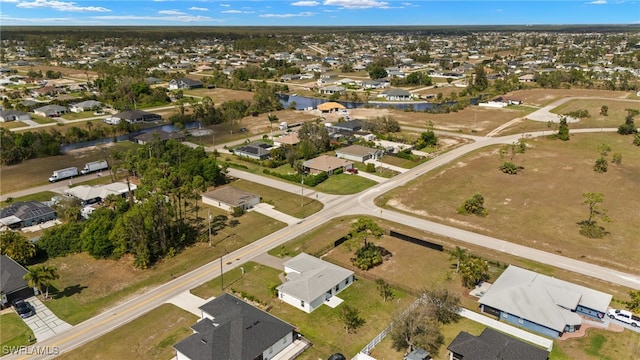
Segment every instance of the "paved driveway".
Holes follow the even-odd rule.
[[[33,331],[37,341],[42,341],[61,333],[65,332],[67,330],[72,328],[72,326],[58,318],[55,314],[46,307],[42,301],[36,297],[32,297],[25,300],[35,309],[35,315],[23,320]]]

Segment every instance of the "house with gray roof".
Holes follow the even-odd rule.
[[[18,121],[31,120],[31,115],[28,113],[16,110],[10,109],[8,110],[1,110],[0,113],[0,122]]]
[[[490,328],[486,328],[479,336],[472,335],[464,331],[460,332],[447,348],[449,352],[449,359],[455,360],[547,360],[549,356],[549,351],[539,348],[507,335],[496,331]]]
[[[89,110],[96,109],[102,106],[102,103],[98,101],[94,100],[88,100],[77,103],[71,105],[70,110],[71,112],[78,113]]]
[[[4,208],[0,209],[0,226],[15,229],[34,225],[56,219],[56,213],[54,209],[38,201],[28,201],[26,202],[16,202]]]
[[[286,274],[286,282],[281,285],[277,288],[279,299],[291,305],[308,313],[312,312],[324,303],[340,303],[341,301],[334,296],[339,293],[352,284],[354,280],[354,275],[353,271],[348,270],[323,260],[314,257],[305,253],[302,253],[284,263],[284,270]]]
[[[259,160],[267,160],[270,156],[270,150],[272,146],[266,143],[253,143],[233,149],[233,153],[239,156],[247,157],[252,159]]]
[[[352,145],[347,147],[338,149],[336,151],[336,157],[359,162],[364,162],[371,159],[377,159],[381,158],[384,154],[384,150],[367,147],[360,145]]]
[[[177,360],[252,360],[257,359],[268,360],[273,358],[292,344],[295,338],[293,326],[229,294],[226,293],[206,303],[199,308],[202,312],[201,319],[191,327],[195,333],[174,345]]]
[[[338,158],[333,156],[323,155],[318,156],[318,157],[310,159],[306,161],[302,164],[306,172],[316,175],[325,171],[328,175],[332,175],[336,170],[341,169],[345,171],[353,167],[353,162],[343,159]]]
[[[405,90],[401,89],[389,89],[381,92],[380,97],[384,97],[386,100],[391,101],[407,101],[412,99],[413,95],[409,92]]]
[[[58,105],[46,105],[41,107],[40,107],[33,110],[33,112],[37,115],[45,117],[57,117],[68,112],[68,110],[66,107]]]
[[[241,208],[244,210],[248,210],[261,202],[261,196],[235,188],[231,186],[224,186],[212,191],[208,192],[202,194],[202,202],[205,204],[220,208],[227,211],[233,211],[234,208]]]
[[[183,89],[189,90],[188,89],[200,88],[204,87],[201,81],[187,78],[183,78],[181,79],[174,79],[169,82],[168,90],[172,90]]]
[[[590,317],[596,319],[602,319],[607,311],[612,295],[537,273],[511,265],[503,273],[479,300],[481,311],[497,316],[501,321],[505,321],[545,335],[554,338],[561,336],[565,332],[574,332],[580,328],[582,321],[582,316]]]
[[[0,307],[10,304],[14,300],[20,298],[26,299],[35,295],[35,290],[29,287],[27,281],[23,279],[24,275],[28,272],[24,267],[6,255],[0,255]]]

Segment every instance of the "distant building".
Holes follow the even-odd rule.
[[[143,145],[153,141],[165,142],[169,140],[176,140],[181,142],[185,140],[186,135],[184,131],[180,131],[168,132],[161,130],[155,130],[148,132],[144,133],[133,138],[133,141],[138,144]]]
[[[122,121],[126,121],[131,123],[152,121],[161,120],[162,118],[159,114],[151,113],[147,112],[143,110],[127,110],[114,115],[104,120],[106,123],[114,125],[118,124]]]
[[[8,110],[4,110],[0,111],[0,122],[21,121],[27,120],[31,120],[31,115],[28,113],[16,110],[10,110],[12,109]]]
[[[37,115],[45,117],[57,117],[68,112],[68,110],[66,107],[58,105],[48,105],[37,108],[32,111]]]
[[[183,78],[181,79],[175,79],[170,81],[169,84],[168,89],[171,90],[185,89],[185,90],[197,88],[202,88],[203,86],[202,81],[187,78]]]
[[[85,111],[91,110],[99,107],[102,106],[102,103],[98,101],[92,100],[88,100],[79,103],[73,104],[71,105],[70,110],[71,112],[78,113]]]

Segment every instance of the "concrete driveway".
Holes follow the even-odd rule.
[[[72,326],[58,318],[52,311],[47,308],[41,300],[36,297],[32,297],[25,300],[27,302],[35,309],[35,315],[28,318],[24,319],[25,323],[31,328],[37,341],[42,341],[64,332],[72,328]]]

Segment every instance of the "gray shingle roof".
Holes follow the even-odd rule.
[[[259,356],[272,345],[294,330],[293,326],[267,313],[260,310],[229,294],[223,295],[199,307],[203,312],[213,317],[213,320],[206,318],[198,322],[192,327],[196,333],[174,345],[176,350],[193,360],[252,360]]]
[[[284,266],[296,271],[287,273],[287,282],[278,287],[279,290],[296,298],[309,303],[317,298],[353,274],[353,272],[323,260],[314,257],[305,253],[301,253],[295,257],[285,262]]]
[[[39,217],[46,214],[55,213],[55,210],[48,206],[40,202],[36,201],[28,201],[26,202],[17,202],[12,204],[7,207],[0,209],[0,219],[11,216],[14,216],[24,221],[30,219]]]
[[[27,274],[27,270],[12,259],[4,255],[0,255],[0,291],[5,294],[9,294],[28,286],[27,282],[22,277]]]
[[[480,303],[517,316],[558,331],[563,332],[566,325],[578,325],[582,322],[580,318],[574,311],[578,305],[605,313],[613,296],[608,294],[534,272],[511,265],[503,273],[490,288],[480,299]]]
[[[241,206],[260,196],[255,194],[240,190],[231,186],[225,186],[209,192],[202,194],[202,196],[224,203],[233,207]]]
[[[462,356],[466,360],[547,360],[549,352],[545,350],[498,332],[490,328],[486,328],[478,337],[472,335],[466,332],[460,332],[447,348],[449,350],[454,353]]]

